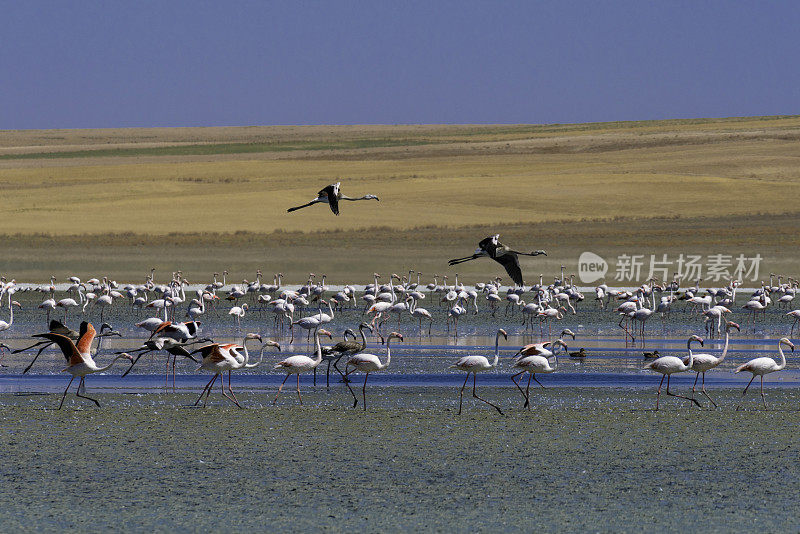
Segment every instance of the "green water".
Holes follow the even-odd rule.
[[[24,396],[0,395],[0,503],[0,524],[7,530],[204,530],[256,529],[354,531],[438,530],[443,531],[630,531],[678,529],[796,531],[800,526],[800,462],[800,390],[771,387],[767,392],[771,410],[764,412],[756,395],[745,400],[746,411],[733,411],[740,389],[716,388],[712,393],[724,410],[696,410],[673,398],[662,399],[662,410],[653,412],[653,390],[602,388],[550,388],[532,393],[533,411],[522,411],[519,393],[508,387],[483,387],[478,393],[506,408],[506,417],[466,397],[463,416],[456,416],[457,396],[452,388],[381,387],[370,392],[370,412],[345,408],[344,391],[304,390],[305,407],[289,391],[274,408],[266,393],[238,393],[247,409],[241,411],[213,395],[208,409],[186,408],[196,396],[159,394],[127,395],[88,392],[101,399],[102,410],[68,397],[64,410],[54,411],[59,395]]]

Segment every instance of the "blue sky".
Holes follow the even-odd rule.
[[[101,127],[287,124],[440,123],[543,123],[800,113],[800,2],[478,2],[467,0],[456,2],[169,2],[0,2],[0,66],[4,77],[0,92],[0,129]]]

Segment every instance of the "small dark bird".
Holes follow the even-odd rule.
[[[376,195],[368,194],[358,198],[352,198],[342,194],[340,191],[340,182],[337,183],[329,185],[318,192],[318,197],[308,203],[287,209],[287,212],[292,212],[312,205],[318,203],[327,202],[331,210],[335,215],[339,216],[339,200],[355,201],[362,200],[372,200],[381,201]]]
[[[583,358],[587,356],[588,355],[585,350],[585,348],[581,348],[579,351],[575,352],[571,352],[570,351],[569,356],[573,358]]]
[[[471,256],[449,260],[448,264],[452,266],[468,261],[487,256],[499,263],[503,266],[516,285],[521,286],[525,285],[523,279],[518,257],[519,255],[532,256],[547,255],[544,250],[539,250],[528,253],[513,250],[499,242],[499,234],[485,238],[480,241],[476,250]]]
[[[644,352],[642,356],[646,359],[655,359],[660,357],[660,354],[658,350],[654,350],[653,352]]]

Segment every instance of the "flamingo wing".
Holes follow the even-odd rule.
[[[92,324],[84,321],[80,326],[80,334],[76,346],[77,350],[82,354],[89,354],[91,345],[96,335],[96,331]]]
[[[57,344],[68,361],[70,366],[75,364],[85,362],[84,358],[78,350],[74,343],[67,337],[60,334],[52,333],[44,333],[40,334],[34,334],[33,337],[38,337],[46,339]]]

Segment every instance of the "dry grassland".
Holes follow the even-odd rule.
[[[163,270],[182,269],[196,278],[225,267],[243,277],[255,269],[281,270],[295,280],[312,270],[351,280],[374,272],[415,268],[428,274],[448,272],[444,259],[470,252],[481,237],[496,232],[522,249],[546,248],[550,257],[526,260],[524,272],[530,281],[542,271],[550,275],[562,262],[574,271],[579,252],[588,249],[609,257],[621,253],[762,253],[772,269],[793,273],[800,211],[793,200],[800,197],[800,117],[770,117],[733,119],[532,126],[342,126],[41,131],[0,132],[0,183],[5,254],[0,259],[0,271],[23,280],[75,272],[94,275],[108,272],[120,279],[139,277],[153,265]],[[378,194],[382,202],[346,203],[339,218],[320,205],[289,214],[284,209],[310,200],[319,188],[338,179],[349,195]],[[490,261],[461,266],[464,274],[483,277],[498,273]]]

